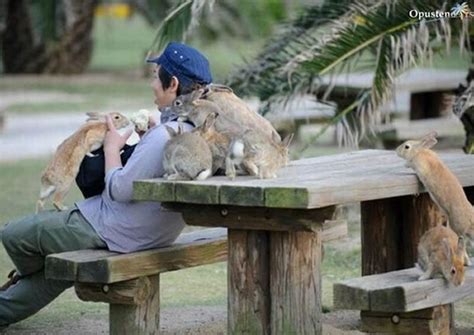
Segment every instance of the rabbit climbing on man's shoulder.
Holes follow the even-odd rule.
[[[89,117],[86,123],[59,145],[53,157],[44,171],[41,177],[41,187],[40,194],[36,209],[37,213],[44,208],[44,201],[54,194],[53,201],[54,207],[58,210],[64,210],[67,208],[62,204],[65,197],[76,177],[82,161],[86,155],[91,155],[90,152],[99,148],[103,145],[108,128],[105,115],[99,113],[93,112],[87,114]],[[129,120],[123,115],[119,113],[113,112],[109,114],[113,124],[118,129],[124,128],[130,124]]]

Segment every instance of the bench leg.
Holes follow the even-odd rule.
[[[421,335],[433,335],[431,334],[442,335],[452,333],[451,317],[452,305],[445,305],[408,313],[393,313],[361,312],[361,331],[369,333],[388,333],[392,334]]]
[[[228,237],[229,249],[228,268],[229,284],[229,297],[228,334],[322,334],[321,311],[321,278],[319,270],[321,259],[321,231],[311,232],[282,232],[250,231],[229,229]]]
[[[427,229],[442,223],[446,220],[438,208],[432,201],[426,192],[416,197],[409,196],[362,202],[361,207],[362,275],[376,274],[413,267],[417,257],[417,246],[420,238]],[[430,324],[445,323],[444,319],[446,314],[438,311],[438,306],[424,311],[432,316]],[[370,316],[365,311],[362,315],[364,327],[376,329],[381,319]],[[412,334],[422,334],[417,332],[418,322],[407,322],[403,322],[403,329],[413,326]],[[447,310],[447,317],[451,320],[447,323],[452,325],[452,305],[442,307]],[[384,318],[390,321],[391,315],[386,314]],[[409,320],[412,313],[407,313]],[[383,321],[384,325],[389,321]]]
[[[112,335],[127,334],[146,335],[159,333],[160,325],[160,302],[159,279],[159,275],[157,275],[148,277],[150,281],[150,294],[148,298],[143,304],[137,305],[110,304],[110,314],[109,318],[110,334]]]

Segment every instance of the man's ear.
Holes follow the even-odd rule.
[[[170,87],[169,87],[173,93],[176,93],[178,90],[179,85],[179,81],[177,77],[173,76],[171,79]]]

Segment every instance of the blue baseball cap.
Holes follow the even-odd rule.
[[[180,83],[184,86],[189,86],[194,83],[204,84],[208,84],[212,82],[212,76],[207,58],[197,50],[184,44],[175,42],[170,42],[159,57],[146,60],[150,63],[155,63],[161,66],[171,75],[177,77]]]

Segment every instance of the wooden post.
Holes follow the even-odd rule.
[[[426,192],[417,196],[409,196],[362,202],[361,207],[362,261],[362,274],[367,275],[387,272],[412,267],[417,260],[417,245],[422,234],[431,227],[444,223],[446,220],[438,208],[432,201]],[[427,328],[420,333],[419,324],[410,333],[415,334],[435,334],[430,324],[443,325],[447,323],[452,325],[452,306],[446,305],[447,312],[439,313],[432,313],[434,322],[423,323]],[[365,312],[360,314],[366,331],[379,332],[380,314]],[[406,329],[406,324],[411,322],[404,320],[403,329],[399,327],[399,333],[403,334]],[[387,315],[387,323],[389,325],[391,316]],[[409,314],[403,318],[411,318]]]
[[[129,334],[145,335],[158,334],[159,332],[160,303],[159,280],[159,275],[158,275],[148,277],[150,284],[149,286],[150,292],[149,298],[142,304],[136,305],[110,304],[110,335]]]
[[[321,275],[320,271],[321,257],[321,231],[317,232],[271,232],[270,272],[271,302],[271,334],[322,334],[321,309]]]
[[[229,229],[228,234],[228,249],[233,251],[228,254],[228,278],[229,282],[228,286],[229,290],[228,295],[228,326],[229,334],[270,334],[270,330],[269,325],[270,321],[269,260],[269,233],[264,231],[250,231]]]

